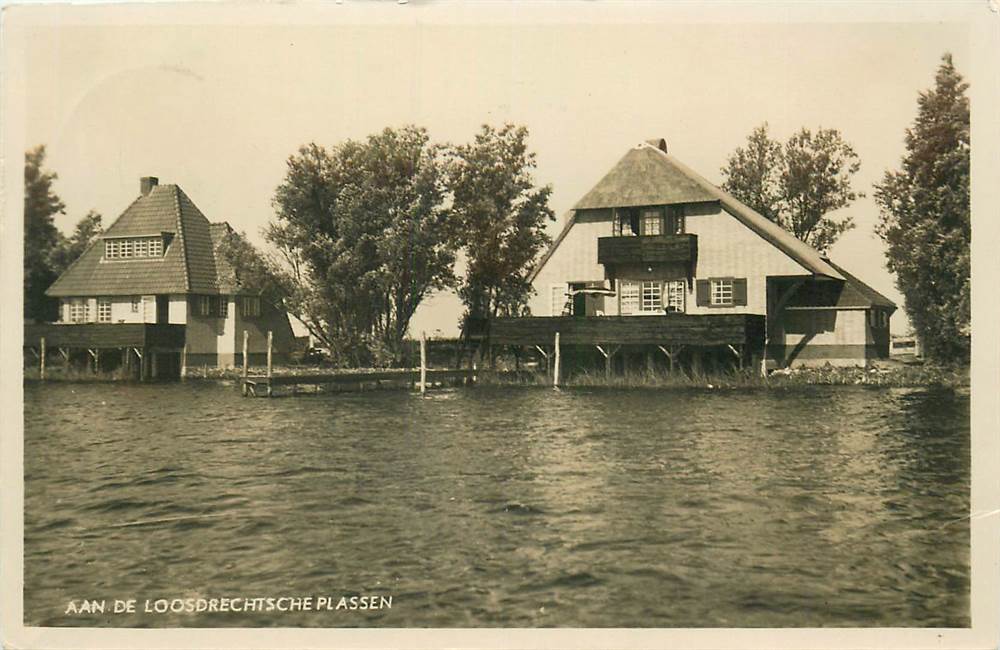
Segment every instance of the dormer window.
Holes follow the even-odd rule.
[[[105,239],[105,259],[125,259],[162,257],[164,252],[164,236],[152,236],[150,237],[114,238]]]

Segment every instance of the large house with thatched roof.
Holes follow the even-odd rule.
[[[141,178],[139,196],[120,216],[47,290],[47,295],[60,299],[59,323],[34,327],[32,338],[46,335],[49,348],[89,350],[97,361],[102,351],[121,350],[121,365],[141,367],[140,376],[171,374],[171,369],[185,365],[227,367],[242,363],[244,331],[247,335],[249,362],[259,363],[266,353],[267,332],[272,332],[273,354],[278,360],[290,353],[293,337],[286,312],[262,299],[255,287],[245,286],[220,250],[226,238],[234,235],[228,223],[211,223],[178,185],[160,185],[155,177]]]
[[[502,319],[491,324],[490,343],[536,346],[552,345],[555,332],[560,332],[562,344],[597,347],[611,368],[611,356],[621,347],[663,352],[672,364],[678,354],[713,351],[741,364],[765,362],[771,368],[798,365],[860,365],[889,356],[889,319],[895,309],[894,303],[814,249],[714,185],[669,154],[664,140],[652,140],[632,148],[572,209],[559,236],[537,266],[531,278],[535,292],[529,306],[533,317]]]

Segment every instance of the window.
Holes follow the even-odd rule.
[[[204,295],[198,297],[198,302],[199,306],[197,311],[200,316],[211,316],[211,296]]]
[[[651,210],[643,210],[642,215],[642,234],[648,236],[653,236],[662,234],[662,215],[660,209],[653,209]]]
[[[624,315],[633,314],[639,312],[640,296],[640,291],[639,282],[624,280],[620,284],[620,313]]]
[[[102,323],[111,323],[112,305],[111,298],[102,297],[97,299],[97,322]]]
[[[242,298],[241,305],[241,316],[246,318],[259,317],[261,310],[261,305],[260,298],[256,296],[246,296]]]
[[[84,323],[89,321],[89,301],[84,298],[77,298],[71,300],[69,304],[70,312],[70,321],[74,323]]]
[[[672,313],[685,313],[685,282],[682,280],[666,282],[666,311]]]
[[[218,308],[217,313],[220,318],[228,318],[228,296],[220,296],[217,298],[218,304]]]
[[[615,209],[613,221],[613,236],[634,236],[638,234],[639,228],[639,220],[634,210],[630,209]]]
[[[734,305],[733,284],[733,279],[716,279],[711,281],[711,305]]]
[[[669,206],[667,209],[666,230],[667,234],[683,234],[685,230],[684,211],[683,206]]]
[[[656,312],[662,310],[662,284],[658,281],[643,281],[641,284],[641,312]]]
[[[564,285],[551,285],[551,302],[550,304],[552,316],[561,316],[563,312],[566,302],[566,290]]]
[[[141,301],[141,296],[131,296],[131,313],[139,313],[140,309]]]
[[[161,237],[141,237],[139,238],[117,238],[105,240],[105,259],[162,257],[165,243]]]

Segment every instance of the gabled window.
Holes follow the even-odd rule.
[[[109,238],[104,240],[105,247],[104,258],[107,260],[163,257],[164,241],[162,237],[155,236],[153,237],[123,238]]]
[[[642,212],[641,231],[643,236],[652,236],[661,235],[663,231],[663,223],[662,210],[658,209],[644,209]]]
[[[613,225],[613,236],[634,236],[639,234],[640,230],[640,222],[638,214],[636,210],[629,208],[614,208]]]
[[[666,225],[665,234],[683,234],[685,231],[685,225],[684,206],[681,205],[667,206]]]

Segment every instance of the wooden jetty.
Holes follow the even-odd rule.
[[[422,333],[420,341],[420,367],[416,369],[352,371],[346,372],[328,372],[274,375],[272,364],[272,332],[268,332],[266,373],[262,375],[250,375],[247,360],[248,334],[244,331],[244,360],[241,387],[243,396],[273,396],[275,387],[281,386],[330,385],[347,385],[386,381],[418,384],[422,396],[426,391],[427,387],[439,381],[459,379],[474,382],[477,371],[475,367],[468,369],[433,369],[427,367],[426,336]]]

